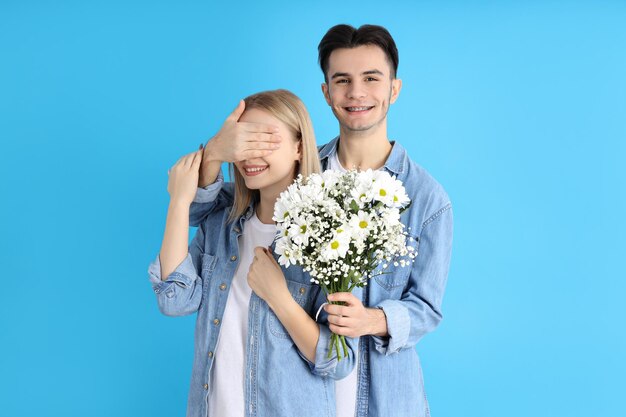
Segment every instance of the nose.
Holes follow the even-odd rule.
[[[348,87],[347,95],[348,93],[348,98],[353,99],[361,99],[366,97],[367,95],[366,89],[363,83],[359,81],[351,81],[349,89]]]

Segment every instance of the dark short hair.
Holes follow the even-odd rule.
[[[391,74],[392,78],[396,77],[399,60],[398,51],[395,43],[391,35],[384,27],[375,25],[363,25],[358,28],[345,24],[339,24],[329,29],[320,42],[318,46],[318,58],[320,66],[324,74],[325,81],[328,82],[327,75],[330,54],[335,50],[342,48],[353,48],[365,45],[375,45],[381,48],[385,54],[392,70]]]

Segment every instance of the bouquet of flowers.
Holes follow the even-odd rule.
[[[300,175],[280,196],[275,204],[273,220],[277,222],[278,232],[275,252],[279,255],[278,263],[284,266],[299,265],[310,274],[312,282],[321,286],[325,293],[350,292],[353,288],[367,286],[367,279],[383,273],[390,263],[403,266],[409,265],[417,255],[414,248],[408,244],[405,227],[400,221],[400,214],[409,207],[410,201],[401,182],[384,171],[353,171],[341,172],[328,170],[321,174],[313,174],[305,179]],[[345,338],[332,333],[328,356],[336,349],[339,361],[342,357],[339,345],[343,348],[344,356],[348,354]],[[375,271],[382,263],[382,270]]]

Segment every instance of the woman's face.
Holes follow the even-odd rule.
[[[247,188],[260,190],[262,192],[269,192],[278,194],[287,188],[294,180],[296,162],[300,160],[300,142],[289,127],[281,121],[264,110],[253,108],[244,112],[239,121],[245,122],[270,124],[278,127],[281,138],[280,147],[267,156],[235,162],[235,166],[243,177]]]

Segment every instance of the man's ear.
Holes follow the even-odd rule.
[[[391,88],[392,88],[390,100],[390,104],[393,104],[397,99],[400,93],[402,86],[402,80],[397,78],[392,80],[392,84]]]
[[[321,86],[321,87],[325,100],[330,107],[331,103],[329,95],[329,88],[327,84],[326,83],[322,83]]]

